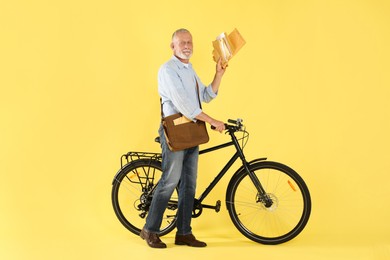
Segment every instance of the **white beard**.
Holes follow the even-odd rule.
[[[183,52],[179,52],[176,54],[179,58],[184,59],[190,59],[192,56],[192,51],[190,51],[189,54],[187,54]]]

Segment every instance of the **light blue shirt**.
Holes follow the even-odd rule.
[[[162,65],[158,73],[158,91],[162,99],[163,111],[165,117],[179,112],[191,120],[196,120],[195,117],[199,115],[202,111],[199,105],[198,96],[196,88],[196,81],[198,82],[199,90],[199,94],[201,102],[209,102],[217,96],[217,93],[214,93],[210,85],[207,87],[202,83],[192,67],[191,63],[186,64],[181,62],[177,57],[173,56],[169,61]]]

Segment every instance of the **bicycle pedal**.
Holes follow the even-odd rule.
[[[221,202],[219,199],[216,203],[215,210],[217,212],[219,212],[221,207]]]

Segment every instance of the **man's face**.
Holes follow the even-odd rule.
[[[188,61],[191,57],[193,52],[193,48],[192,37],[190,33],[186,32],[178,32],[180,33],[176,33],[176,35],[173,40],[171,47],[173,49],[174,55],[178,57],[183,60],[187,60]]]

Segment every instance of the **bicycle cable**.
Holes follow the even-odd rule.
[[[245,127],[241,130],[239,131],[242,132],[242,137],[236,140],[241,141],[241,149],[243,150],[245,147],[249,139],[249,132],[246,131],[246,127],[244,126],[242,127]]]

